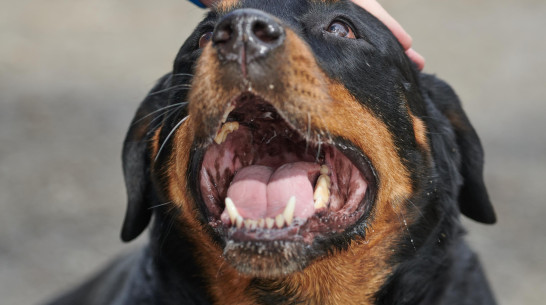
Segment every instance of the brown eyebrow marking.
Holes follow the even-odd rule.
[[[420,147],[426,151],[430,151],[430,146],[429,146],[427,134],[428,132],[427,128],[425,124],[421,119],[414,115],[410,113],[410,115],[412,122],[415,138],[417,143]]]

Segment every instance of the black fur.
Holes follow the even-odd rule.
[[[162,90],[170,80],[170,76],[164,76],[152,90],[149,96],[140,106],[131,124],[124,143],[122,155],[123,167],[128,199],[128,204],[126,214],[121,233],[121,237],[123,241],[129,241],[137,237],[148,225],[152,216],[152,211],[149,204],[153,199],[149,197],[154,193],[149,177],[151,168],[150,164],[148,139],[150,138],[149,128],[154,116],[148,115],[165,106],[166,102],[165,95],[157,95],[153,93]]]
[[[460,213],[480,222],[494,223],[495,216],[483,182],[483,149],[452,88],[435,77],[418,72],[405,55],[399,43],[383,24],[365,11],[348,1],[324,4],[295,0],[283,1],[283,5],[274,5],[269,1],[245,0],[241,6],[262,10],[278,18],[304,39],[312,50],[322,70],[331,78],[339,82],[383,120],[392,134],[402,162],[411,174],[414,189],[420,190],[410,200],[416,220],[407,229],[408,235],[398,241],[396,253],[389,260],[397,267],[381,289],[375,293],[375,304],[495,304],[493,298],[476,257],[463,241],[464,231],[459,220]],[[152,174],[152,161],[156,164],[155,172],[160,172],[172,150],[172,141],[168,140],[170,132],[187,113],[186,101],[189,84],[199,55],[198,42],[201,34],[212,30],[222,15],[211,11],[182,46],[174,63],[173,72],[163,77],[141,104],[129,129],[123,150],[124,172],[128,195],[128,207],[121,234],[124,241],[135,239],[148,225],[153,215],[150,243],[140,252],[121,258],[80,288],[52,303],[85,305],[100,304],[210,304],[212,300],[207,290],[208,280],[197,263],[188,236],[192,229],[176,221],[178,211],[162,204],[169,201],[163,190],[165,176]],[[271,284],[268,280],[255,278],[247,291],[260,304],[284,304],[294,299],[295,292]],[[405,107],[426,123],[434,165],[427,167],[422,152],[413,135],[411,121]],[[351,231],[336,238],[323,241],[319,248],[327,250],[333,254],[346,248],[353,236],[364,236],[368,226],[374,226],[363,221]],[[324,36],[323,29],[335,18],[340,18],[350,23],[360,39],[347,41]],[[200,197],[196,179],[202,154],[196,147],[191,153],[189,190],[194,198]],[[158,156],[151,156],[149,143],[158,126],[163,126],[159,138],[161,146]],[[211,229],[210,234],[218,245],[222,247],[222,241]],[[408,102],[399,99],[402,90]]]

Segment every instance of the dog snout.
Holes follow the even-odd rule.
[[[285,38],[285,32],[280,24],[271,16],[261,11],[253,9],[240,9],[232,12],[222,18],[215,28],[212,39],[214,47],[217,49],[220,59],[226,61],[234,61],[239,63],[245,65],[261,57],[265,57],[284,42]]]

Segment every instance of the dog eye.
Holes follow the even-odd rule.
[[[212,30],[211,32],[207,32],[201,35],[200,39],[199,40],[199,48],[204,48],[210,41],[212,37]]]
[[[333,22],[327,27],[326,31],[340,37],[343,37],[351,39],[356,39],[355,35],[353,31],[349,25],[342,21],[337,20]]]

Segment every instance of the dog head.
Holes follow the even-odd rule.
[[[163,77],[142,103],[133,121],[124,146],[123,159],[129,202],[121,237],[128,242],[146,229],[154,210],[158,215],[171,215],[180,236],[195,246],[204,264],[224,264],[244,275],[263,278],[276,278],[327,265],[333,273],[339,264],[353,264],[364,268],[369,279],[382,279],[389,271],[394,257],[401,257],[403,251],[420,249],[446,215],[463,214],[478,221],[492,223],[495,219],[482,179],[483,153],[478,137],[467,119],[455,94],[447,85],[433,77],[419,73],[412,65],[397,40],[383,24],[366,11],[348,1],[305,0],[284,2],[245,0],[222,2],[208,14],[182,46],[174,63],[173,72]]]

